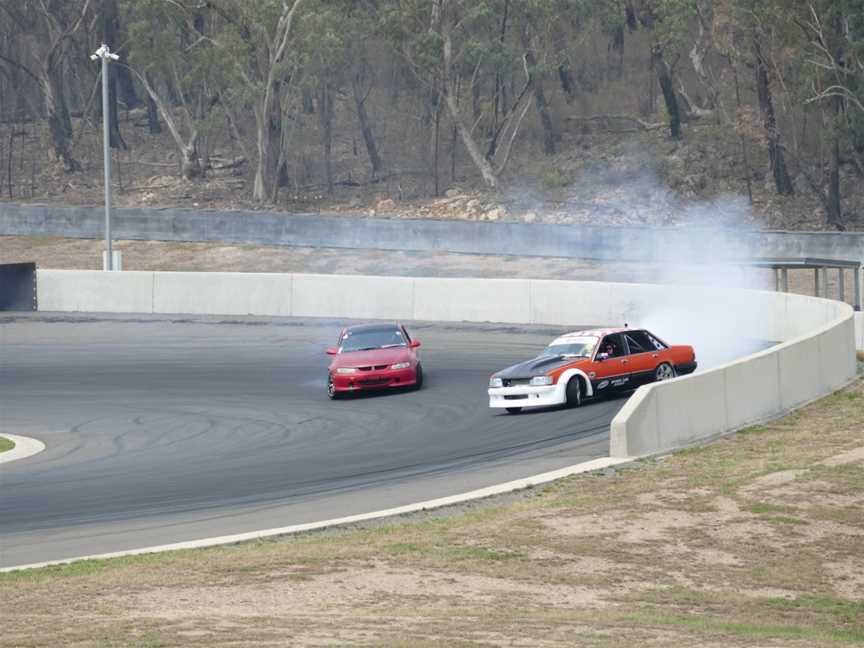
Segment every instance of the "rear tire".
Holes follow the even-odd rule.
[[[583,393],[582,383],[578,376],[570,379],[566,388],[566,399],[568,407],[581,407],[582,403]]]
[[[422,367],[419,363],[416,368],[415,386],[415,390],[419,390],[422,388],[424,379]]]
[[[522,411],[522,407],[507,407],[506,410],[509,414],[517,414],[521,412]]]
[[[655,382],[669,380],[676,377],[675,369],[669,363],[662,363],[655,368],[654,377]]]

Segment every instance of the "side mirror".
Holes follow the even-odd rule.
[[[330,347],[326,349],[326,354],[329,355],[335,355],[338,353],[338,349],[335,347]]]
[[[410,347],[413,348],[417,348],[421,346],[421,342],[418,340],[412,340],[410,344]]]
[[[607,353],[604,352],[598,353],[594,360],[600,362],[607,360],[609,357]]]

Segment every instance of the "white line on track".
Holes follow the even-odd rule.
[[[573,475],[592,471],[634,461],[637,457],[623,458],[614,458],[604,457],[561,469],[460,494],[367,513],[321,521],[265,530],[148,547],[124,551],[82,556],[72,558],[0,568],[0,572],[7,572],[66,564],[82,560],[94,560],[178,550],[203,548],[275,537],[410,513],[437,508],[509,492],[546,483]]]
[[[15,443],[15,447],[7,452],[0,453],[0,464],[26,458],[43,451],[46,447],[44,443],[36,439],[10,434],[3,432],[0,436],[4,437]]]

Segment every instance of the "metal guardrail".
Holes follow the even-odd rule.
[[[748,261],[748,265],[775,269],[775,280],[776,290],[788,293],[788,273],[790,269],[809,269],[814,271],[814,297],[828,297],[828,269],[837,270],[837,300],[846,302],[846,271],[851,270],[853,278],[853,306],[856,311],[862,311],[861,278],[862,263],[858,261],[802,257],[804,258],[765,258]]]

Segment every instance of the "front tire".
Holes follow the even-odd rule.
[[[416,368],[415,385],[415,390],[419,390],[422,388],[424,379],[422,367],[419,363]]]
[[[566,399],[568,407],[581,407],[583,396],[583,390],[581,381],[578,377],[574,377],[569,380],[566,389]]]
[[[335,388],[335,384],[334,384],[332,375],[328,373],[327,390],[328,396],[330,400],[336,400],[339,396]]]
[[[517,414],[521,412],[522,411],[522,407],[507,407],[506,410],[509,414]]]
[[[673,367],[667,363],[662,363],[655,368],[654,377],[655,382],[658,382],[672,379],[676,377],[676,373]]]

